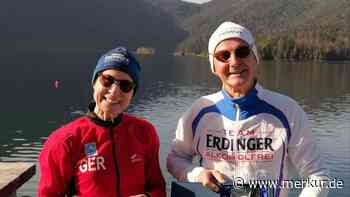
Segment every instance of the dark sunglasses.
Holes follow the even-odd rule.
[[[126,80],[121,80],[115,79],[111,76],[110,75],[106,75],[100,74],[100,82],[104,87],[108,88],[112,86],[112,84],[116,84],[120,89],[121,91],[125,93],[129,93],[135,86],[135,85],[132,81]]]
[[[233,52],[236,58],[237,57],[243,59],[248,57],[250,55],[251,51],[251,49],[247,46],[240,46]],[[230,51],[226,50],[221,50],[223,51],[219,51],[214,54],[214,57],[218,60],[222,62],[228,62],[228,61],[231,57],[232,53]]]

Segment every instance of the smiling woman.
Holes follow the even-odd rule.
[[[114,69],[108,69],[101,72],[98,76],[98,80],[94,83],[93,88],[93,96],[96,103],[94,110],[94,113],[101,119],[106,121],[108,120],[112,120],[124,111],[129,105],[133,95],[134,88],[133,81],[129,75],[124,72]]]
[[[165,197],[165,182],[159,166],[159,138],[153,125],[146,121],[130,115],[125,112],[137,90],[139,85],[140,65],[133,55],[125,47],[118,47],[108,52],[100,58],[93,73],[92,82],[94,100],[89,107],[89,111],[86,115],[75,120],[60,128],[50,135],[43,147],[39,157],[41,175],[38,188],[38,197],[71,195],[82,196],[96,196]]]

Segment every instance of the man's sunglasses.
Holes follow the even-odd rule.
[[[234,52],[235,57],[237,57],[242,59],[246,58],[250,55],[251,51],[251,49],[247,46],[240,46],[232,53],[230,51],[226,50],[219,51],[214,54],[214,57],[218,60],[225,63],[231,58],[231,56]]]
[[[106,75],[100,74],[100,82],[104,87],[108,88],[112,86],[112,84],[116,84],[120,89],[121,91],[125,93],[129,93],[135,86],[135,85],[132,81],[126,80],[121,80],[115,79],[111,76],[110,75]]]

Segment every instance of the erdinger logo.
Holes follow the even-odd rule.
[[[207,160],[216,161],[222,161],[222,160],[230,162],[237,161],[271,161],[274,157],[273,138],[266,136],[267,137],[257,135],[256,130],[242,130],[237,132],[226,131],[224,135],[220,132],[208,134],[206,136],[206,150],[204,156]]]
[[[275,151],[272,147],[272,138],[266,137],[265,138],[259,137],[251,137],[245,138],[241,137],[237,139],[230,139],[225,137],[221,137],[209,134],[208,133],[206,140],[206,147],[214,149],[221,151],[221,150],[232,151],[249,151],[262,150]]]
[[[106,168],[104,164],[104,157],[100,156],[98,156],[97,148],[96,147],[96,143],[90,143],[84,145],[84,152],[86,156],[86,158],[85,158],[80,161],[79,170],[83,173],[89,171],[93,171],[106,170]]]

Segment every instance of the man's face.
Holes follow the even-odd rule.
[[[254,86],[254,81],[257,77],[258,69],[256,60],[254,55],[252,51],[247,49],[248,45],[240,39],[233,38],[222,41],[218,44],[215,50],[213,64],[214,62],[214,74],[217,75],[223,84],[224,89],[229,93],[235,92],[239,92],[244,95]]]

